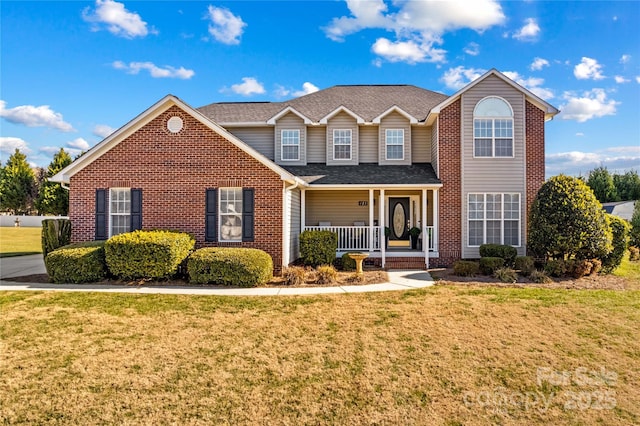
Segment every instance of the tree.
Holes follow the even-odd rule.
[[[34,172],[26,161],[26,156],[17,149],[9,158],[2,172],[2,179],[0,183],[0,205],[3,210],[7,210],[15,214],[25,214],[29,213],[32,207],[36,189]]]
[[[627,251],[629,243],[629,232],[631,227],[627,221],[614,215],[607,214],[607,219],[611,227],[613,239],[613,250],[608,254],[602,258],[602,265],[604,273],[612,273],[621,263],[624,255]]]
[[[601,203],[618,201],[618,196],[613,178],[606,167],[598,167],[590,172],[587,180],[587,184],[593,191],[596,197]]]
[[[630,246],[640,247],[640,201],[636,201],[634,207],[634,211],[631,220],[631,224],[632,228],[630,232]]]
[[[69,207],[69,199],[68,190],[62,188],[61,184],[56,182],[50,182],[49,179],[72,162],[71,158],[68,153],[61,148],[54,156],[51,163],[49,165],[45,175],[45,179],[41,186],[36,203],[36,206],[40,214],[67,215]]]
[[[601,258],[610,253],[612,249],[612,231],[605,217],[605,213],[593,192],[586,184],[579,179],[563,175],[559,175],[551,178],[541,187],[533,203],[529,217],[528,236],[528,247],[532,254],[549,259],[566,259],[576,258],[580,259]]]
[[[619,200],[623,201],[640,200],[640,177],[636,171],[629,171],[623,175],[613,174],[613,180],[615,185]]]

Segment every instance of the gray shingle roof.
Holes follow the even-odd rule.
[[[431,109],[446,99],[447,95],[427,90],[411,85],[350,85],[346,86],[336,86],[284,102],[255,102],[215,103],[198,108],[200,112],[214,121],[220,123],[264,122],[289,106],[315,122],[342,106],[347,108],[369,122],[392,107],[397,106],[420,121],[425,119]]]
[[[382,185],[389,184],[440,184],[441,182],[436,176],[431,163],[417,163],[410,165],[391,165],[363,164],[348,166],[328,166],[324,164],[309,164],[305,166],[281,166],[286,170],[302,179],[309,184],[320,185],[345,184]]]

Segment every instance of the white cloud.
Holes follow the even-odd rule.
[[[70,132],[75,130],[70,124],[64,121],[62,114],[55,112],[47,105],[38,106],[28,105],[19,106],[9,109],[5,108],[6,102],[0,99],[0,117],[4,118],[8,121],[17,124],[22,124],[28,127],[50,127],[65,132]]]
[[[503,74],[517,83],[543,99],[550,99],[554,97],[554,94],[552,90],[541,86],[544,84],[544,79],[536,77],[530,77],[526,78],[522,76],[517,72],[509,71],[504,71]]]
[[[462,50],[467,54],[473,56],[477,56],[480,52],[480,47],[477,43],[473,42],[471,42]]]
[[[622,64],[627,64],[631,59],[631,55],[627,54],[623,54],[621,57],[619,62]]]
[[[58,152],[59,152],[60,148],[61,147],[51,146],[43,146],[38,149],[38,151],[46,154],[50,156],[52,156]]]
[[[218,41],[225,44],[234,45],[240,43],[240,38],[243,34],[244,28],[247,25],[240,16],[235,16],[232,12],[225,8],[220,8],[212,6],[208,6],[208,16],[211,22],[208,29],[210,34]]]
[[[599,80],[605,78],[602,74],[602,66],[594,59],[586,57],[582,57],[581,63],[575,66],[574,71],[574,76],[578,79],[588,79]]]
[[[96,136],[103,138],[105,138],[113,133],[116,129],[104,124],[99,124],[94,127],[94,128],[92,133]]]
[[[613,77],[616,83],[621,84],[630,82],[630,80],[625,78],[622,76],[617,75]]]
[[[402,61],[410,63],[429,62],[445,62],[446,51],[437,47],[443,43],[442,36],[445,32],[466,28],[481,32],[493,26],[504,23],[505,16],[499,3],[494,0],[478,0],[470,2],[464,0],[438,1],[416,1],[392,2],[392,6],[398,9],[390,12],[389,7],[383,0],[345,0],[352,15],[334,18],[324,30],[327,37],[335,41],[343,41],[347,35],[366,29],[380,29],[395,33],[395,40],[384,38],[378,38],[372,48],[375,53],[385,59],[394,62]]]
[[[262,84],[252,77],[243,77],[242,79],[243,83],[231,85],[231,90],[235,93],[245,96],[249,96],[255,94],[262,94],[266,92]]]
[[[542,70],[546,65],[547,67],[550,65],[548,60],[542,58],[536,57],[532,63],[529,67],[529,69],[533,71],[537,71]]]
[[[84,151],[88,150],[90,147],[90,145],[85,139],[81,138],[77,138],[67,143],[67,147]]]
[[[296,91],[293,94],[293,96],[298,97],[313,93],[318,91],[319,89],[318,87],[313,84],[309,82],[305,82],[304,84],[303,82],[302,90]]]
[[[143,37],[150,33],[158,33],[154,29],[148,30],[146,21],[143,21],[139,14],[128,11],[123,4],[112,0],[96,0],[94,12],[88,7],[83,10],[83,19],[88,22],[94,24],[93,28],[94,32],[100,30],[103,25],[108,31],[117,36],[128,38]]]
[[[574,151],[551,154],[546,155],[546,172],[547,176],[553,176],[561,173],[573,175],[584,175],[589,171],[597,167],[603,166],[612,172],[617,173],[621,173],[633,169],[637,169],[637,165],[640,164],[640,146],[621,146],[619,147],[612,147],[602,150],[594,152],[588,152]]]
[[[189,79],[196,75],[194,71],[183,67],[177,68],[166,65],[162,67],[157,66],[151,62],[130,62],[128,65],[121,61],[114,61],[112,64],[113,68],[125,71],[130,74],[137,74],[142,70],[147,70],[152,78],[168,78]]]
[[[540,32],[540,28],[537,22],[534,18],[526,18],[524,26],[514,33],[512,37],[518,40],[525,41],[532,41],[536,39]]]
[[[17,148],[24,154],[28,154],[32,152],[28,146],[27,142],[20,138],[14,137],[0,137],[0,152],[2,152],[10,155],[14,153]]]
[[[636,82],[640,84],[640,76],[636,76],[635,78]]]
[[[607,99],[607,95],[603,89],[597,88],[577,96],[571,93],[565,93],[564,99],[568,102],[560,107],[561,112],[559,115],[562,119],[569,120],[574,120],[578,122],[584,122],[591,119],[616,114],[616,107],[620,103],[612,99]]]
[[[484,74],[487,70],[472,68],[464,68],[462,65],[455,68],[449,68],[439,80],[449,89],[458,90],[470,83]]]
[[[584,136],[584,133],[582,132],[578,132],[577,131],[576,136],[580,137]]]

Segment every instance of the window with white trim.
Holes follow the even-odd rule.
[[[243,195],[242,188],[220,188],[219,191],[219,241],[230,242],[237,242],[242,241],[242,224],[243,202]]]
[[[113,236],[130,231],[131,221],[131,192],[130,188],[110,188],[109,195],[109,221],[110,225],[109,230],[109,236]]]
[[[333,136],[334,160],[352,160],[352,133],[351,129],[333,129]]]
[[[509,104],[503,99],[496,97],[487,97],[478,102],[474,110],[474,157],[514,157],[513,132],[513,112]]]
[[[404,129],[386,129],[385,134],[386,160],[404,160]]]
[[[281,131],[281,159],[284,161],[296,161],[300,159],[300,130],[296,129],[286,129]]]
[[[483,244],[503,244],[520,247],[520,231],[521,225],[520,194],[516,193],[470,193],[468,197],[468,246],[479,246]]]

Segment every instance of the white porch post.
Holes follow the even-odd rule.
[[[301,189],[300,212],[300,218],[301,232],[305,230],[306,222],[306,191],[305,189]]]
[[[369,252],[373,252],[374,250],[374,193],[374,189],[369,189]]]
[[[433,190],[433,215],[434,237],[434,252],[439,252],[439,190]]]
[[[427,270],[429,267],[429,236],[427,232],[427,190],[422,188],[422,201],[421,216],[422,232],[423,236],[422,240],[424,253],[425,257],[425,263]]]
[[[385,243],[386,239],[384,235],[384,231],[385,223],[384,218],[385,200],[384,195],[385,197],[385,190],[381,188],[379,196],[379,215],[380,235],[381,261],[381,265],[384,269],[386,260],[386,250]]]

